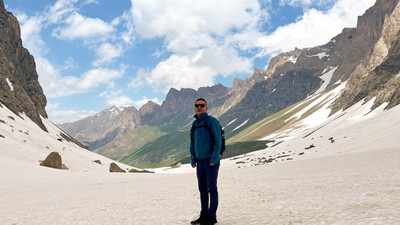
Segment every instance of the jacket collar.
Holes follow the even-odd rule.
[[[208,114],[207,112],[200,114],[199,118],[198,118],[196,113],[193,117],[199,120],[202,120],[206,118]]]

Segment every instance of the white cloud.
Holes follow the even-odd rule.
[[[51,110],[47,109],[49,118],[51,121],[57,124],[62,124],[64,123],[77,121],[93,115],[97,113],[96,111],[90,110]]]
[[[99,96],[105,98],[106,102],[108,106],[119,105],[132,105],[134,102],[131,98],[123,94],[121,90],[115,89],[115,86],[116,85],[112,84],[108,86],[106,91],[102,92]]]
[[[96,50],[97,60],[93,62],[93,65],[97,67],[103,64],[108,64],[114,61],[114,59],[115,59],[121,56],[123,52],[123,49],[121,45],[119,45],[115,46],[109,43],[104,43]]]
[[[39,17],[29,17],[25,14],[24,13],[20,13],[16,15],[21,25],[20,24],[21,32],[21,38],[23,42],[24,47],[28,48],[31,54],[35,55],[36,57],[40,57],[46,54],[47,54],[48,50],[46,47],[45,43],[40,35],[41,32],[43,28],[43,18]]]
[[[93,115],[97,113],[96,111],[90,110],[59,110],[60,103],[53,103],[49,101],[46,107],[47,115],[48,113],[49,120],[57,124],[62,124],[64,123],[76,121]]]
[[[196,89],[205,86],[210,86],[214,84],[214,77],[218,74],[222,74],[226,76],[230,74],[239,72],[246,73],[250,73],[252,69],[252,63],[250,58],[240,57],[238,51],[233,48],[216,46],[215,48],[208,48],[203,50],[199,50],[190,55],[179,55],[175,54],[171,56],[166,60],[159,63],[153,70],[149,71],[143,69],[138,71],[138,76],[132,80],[130,86],[137,88],[147,85],[151,86],[155,92],[167,93],[172,87],[177,89],[184,88],[191,88]]]
[[[103,68],[98,68],[92,69],[86,72],[79,77],[71,76],[62,76],[61,71],[53,66],[47,59],[43,58],[37,58],[37,70],[39,75],[39,80],[41,84],[44,88],[45,95],[50,98],[56,98],[61,97],[68,96],[81,93],[89,92],[98,87],[102,85],[108,85],[112,81],[116,79],[121,78],[125,72],[124,67],[118,70],[114,70]]]
[[[53,103],[49,101],[48,100],[46,107],[46,111],[50,111],[55,110],[59,108],[60,103],[56,102],[57,103]]]
[[[192,65],[194,60],[195,62],[195,57],[183,56],[172,55],[169,59],[159,63],[151,72],[147,73],[145,71],[141,71],[141,74],[131,82],[131,86],[136,88],[146,84],[150,86],[157,92],[167,93],[171,87],[179,89],[183,87],[190,88],[196,88],[203,86],[209,86],[213,84],[213,78],[216,74],[216,72],[212,71],[209,67],[205,66],[200,67]]]
[[[178,0],[166,1],[161,0],[155,1],[132,1],[132,13],[137,32],[144,37],[149,38],[166,36],[169,40],[176,39],[175,36],[183,36],[188,35],[189,38],[195,34],[208,33],[212,33],[216,35],[222,35],[228,33],[231,28],[240,29],[248,24],[257,23],[260,10],[258,1],[254,0],[241,0],[235,1],[233,5],[232,2],[224,0],[208,0],[202,1],[190,0],[182,1]]]
[[[262,15],[259,3],[255,0],[238,0],[233,4],[229,1],[221,0],[205,1],[187,0],[183,2],[179,0],[167,1],[160,0],[156,1],[132,1],[132,14],[135,28],[138,35],[147,38],[164,37],[168,50],[178,53],[186,52],[197,48],[206,47],[219,43],[223,43],[225,38],[237,32],[241,32],[245,27],[251,27],[255,29]]]
[[[232,2],[223,0],[203,1],[188,0],[183,2],[178,0],[168,1],[157,0],[159,1],[132,1],[132,9],[131,14],[134,28],[138,35],[146,39],[163,38],[166,50],[173,53],[168,59],[160,62],[151,71],[140,69],[137,77],[133,79],[131,86],[138,87],[149,85],[157,91],[167,92],[171,87],[178,88],[195,88],[212,85],[215,76],[220,75],[228,76],[237,73],[251,73],[253,65],[253,58],[247,56],[243,56],[241,51],[254,48],[256,39],[262,35],[258,30],[260,20],[266,18],[265,12],[260,9],[259,1],[253,0],[243,0]],[[163,54],[164,50],[157,49],[156,55]]]
[[[120,78],[122,77],[124,73],[124,69],[123,68],[119,70],[113,70],[105,68],[96,68],[90,70],[83,74],[83,75],[79,80],[77,84],[77,88],[83,90],[89,89],[92,88],[97,87],[100,85],[105,85],[109,83],[111,81],[115,79]]]
[[[38,14],[37,16],[41,17],[45,20],[47,24],[54,24],[62,22],[65,20],[66,16],[73,12],[78,10],[75,6],[74,4],[78,2],[78,0],[59,0],[51,6],[47,8],[46,9],[43,13],[44,14]]]
[[[113,105],[131,105],[135,102],[132,99],[124,95],[120,95],[122,96],[118,96],[113,98],[107,99],[107,101],[106,101],[108,105],[112,106]]]
[[[304,14],[297,22],[281,27],[271,34],[258,39],[258,46],[264,48],[263,56],[264,55],[292,50],[296,47],[300,48],[311,47],[327,43],[332,38],[341,32],[344,27],[355,27],[357,22],[357,15],[361,15],[370,7],[374,4],[375,0],[366,0],[362,1],[356,0],[338,0],[331,9],[326,12],[319,11],[315,9],[311,9]]]
[[[50,101],[48,101],[46,108],[47,113],[50,121],[51,121],[57,124],[62,124],[68,122],[76,121],[87,117],[95,114],[98,112],[91,110],[59,110],[60,103],[58,102],[54,103]]]
[[[59,26],[56,30],[57,35],[61,38],[73,39],[78,38],[90,38],[109,33],[115,28],[99,19],[87,18],[77,13],[74,5],[78,0],[59,0],[52,6],[43,11],[43,12],[30,17],[23,13],[16,14],[21,24],[21,37],[23,41],[24,47],[28,48],[31,54],[35,56],[36,68],[39,75],[39,80],[47,97],[52,98],[67,96],[80,93],[88,92],[101,85],[106,85],[113,80],[122,77],[125,69],[123,65],[119,70],[103,68],[98,68],[90,69],[80,76],[66,76],[62,74],[61,68],[64,69],[79,68],[74,58],[70,57],[65,61],[63,66],[56,66],[44,56],[48,53],[47,45],[42,38],[41,33],[45,27],[52,23],[62,23],[66,22],[68,26],[64,30]],[[97,67],[110,62],[115,58],[122,54],[122,46],[115,47],[106,42],[97,49],[97,56],[99,57],[94,64]]]
[[[120,33],[120,35],[124,43],[128,45],[128,46],[133,45],[133,44],[136,39],[135,35],[135,31],[132,13],[129,11],[125,11],[122,16],[113,20],[112,23],[115,27],[116,26],[121,23],[124,26],[125,30]]]
[[[313,6],[323,7],[325,6],[332,5],[333,2],[335,2],[335,0],[280,0],[280,5],[288,5],[293,7],[300,6],[304,9],[306,10]]]
[[[198,54],[194,57],[193,57],[190,65],[197,67],[208,67],[214,72],[218,74],[228,75],[235,73],[251,73],[253,65],[252,64],[252,59],[250,58],[240,56],[240,54],[238,50],[230,46],[216,46],[213,48],[209,48],[202,50],[198,51]]]
[[[78,13],[74,11],[65,21],[66,25],[65,27],[61,26],[54,30],[53,35],[61,39],[66,39],[70,40],[79,39],[87,39],[99,37],[112,33],[114,31],[114,27],[100,19],[94,18],[85,17]]]

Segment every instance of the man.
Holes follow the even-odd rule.
[[[193,126],[191,130],[190,143],[191,163],[192,167],[197,169],[198,186],[200,194],[201,208],[200,217],[196,220],[192,221],[191,224],[195,224],[208,225],[217,223],[216,217],[216,213],[218,205],[218,201],[217,180],[220,163],[221,135],[221,129],[218,121],[214,117],[208,116],[207,111],[208,109],[206,99],[200,98],[195,101],[195,105],[194,109],[197,114],[193,116],[197,119],[193,122]]]

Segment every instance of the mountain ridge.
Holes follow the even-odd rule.
[[[110,151],[114,153],[119,151],[115,146],[121,146],[121,152],[133,154],[140,149],[131,149],[128,143],[135,142],[134,134],[136,129],[142,126],[150,126],[152,130],[168,135],[172,138],[179,137],[179,143],[163,149],[161,157],[170,157],[174,154],[180,155],[188,143],[183,138],[182,134],[188,130],[193,119],[193,101],[199,97],[205,97],[208,101],[210,115],[217,117],[226,130],[227,138],[233,137],[250,126],[278,112],[311,96],[335,89],[341,84],[345,85],[340,96],[331,103],[331,116],[336,112],[344,110],[362,100],[367,101],[374,99],[374,108],[388,101],[388,109],[400,103],[399,80],[396,76],[399,72],[399,50],[400,43],[398,34],[400,21],[399,4],[396,0],[385,1],[378,0],[376,4],[359,17],[355,28],[344,28],[341,33],[331,39],[328,43],[313,47],[293,50],[279,54],[271,59],[266,70],[255,68],[252,76],[243,80],[235,79],[231,88],[219,84],[209,87],[202,87],[197,90],[185,88],[179,90],[171,88],[161,106],[151,101],[138,110],[132,110],[132,114],[120,120],[120,125],[132,117],[136,119],[132,126],[121,129],[117,126],[103,133],[101,129],[96,129],[98,138],[87,143],[94,150],[107,145],[114,146]],[[160,150],[156,140],[150,139],[155,143],[147,145],[146,149],[153,149],[155,153]],[[137,158],[125,156],[136,163]],[[102,148],[103,155],[108,150]],[[129,132],[122,132],[128,128]]]
[[[20,38],[21,33],[19,23],[16,17],[11,13],[5,10],[4,2],[0,0],[0,75],[0,102],[20,117],[23,113],[36,123],[39,127],[45,131],[48,131],[42,121],[42,118],[47,118],[47,114],[45,108],[47,101],[42,88],[38,80],[38,75],[36,71],[34,59],[27,49],[23,47],[21,37]]]

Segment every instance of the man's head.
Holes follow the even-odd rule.
[[[196,113],[198,116],[203,113],[207,111],[208,109],[206,100],[202,98],[200,98],[195,101],[195,105],[194,109]]]

